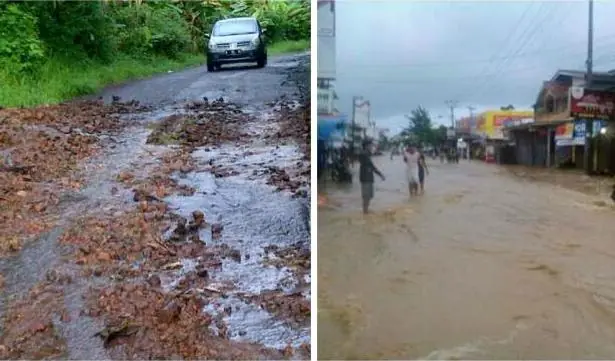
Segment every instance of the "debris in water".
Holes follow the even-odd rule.
[[[126,337],[130,336],[134,334],[139,330],[139,326],[133,325],[128,321],[126,321],[119,326],[111,327],[113,326],[108,326],[94,335],[102,338],[106,347],[114,340],[121,337]]]

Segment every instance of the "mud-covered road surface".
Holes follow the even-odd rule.
[[[305,359],[310,357],[310,243],[309,212],[310,172],[309,149],[309,57],[308,53],[272,58],[265,69],[236,67],[209,74],[203,66],[107,89],[100,98],[47,107],[0,110],[0,222],[0,359],[281,359]]]
[[[376,181],[373,213],[364,217],[361,212],[360,190],[357,184],[348,189],[334,189],[331,185],[318,210],[319,261],[318,266],[318,347],[320,359],[611,359],[615,356],[615,249],[613,242],[615,212],[606,189],[601,192],[578,192],[592,187],[582,185],[587,179],[565,176],[565,184],[553,183],[554,178],[530,169],[511,169],[480,163],[443,164],[428,159],[431,169],[424,196],[410,200],[406,192],[402,162],[399,156],[392,161],[387,156],[374,159],[387,178],[385,182]]]

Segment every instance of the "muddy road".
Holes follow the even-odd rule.
[[[611,359],[615,356],[615,287],[614,208],[607,202],[609,192],[591,195],[515,173],[497,166],[478,163],[442,164],[431,160],[431,175],[427,177],[426,195],[410,201],[405,190],[403,169],[400,158],[376,157],[375,161],[388,179],[384,182],[376,182],[373,214],[363,217],[360,208],[360,190],[357,184],[349,189],[329,189],[328,202],[318,209],[319,274],[318,293],[319,357],[325,359]]]
[[[199,358],[233,359],[310,358],[310,338],[309,119],[309,57],[308,53],[272,58],[266,69],[232,68],[208,74],[204,67],[163,75],[105,90],[100,100],[88,99],[51,107],[0,110],[1,181],[0,234],[0,358],[122,359]]]

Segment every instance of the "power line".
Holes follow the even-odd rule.
[[[543,28],[546,24],[546,20],[550,17],[552,11],[547,11],[547,12],[541,21],[534,21],[535,26],[531,27],[527,27],[522,36],[520,36],[524,39],[521,44],[512,55],[513,57],[519,54],[520,51],[524,48],[537,32]],[[501,73],[502,68],[510,61],[510,57],[500,63],[494,76],[492,80],[496,80]],[[482,97],[489,88],[489,80],[487,79],[482,86],[477,92],[479,94],[478,97]],[[541,3],[541,9],[547,3]],[[540,16],[537,14],[537,18]]]
[[[577,47],[580,45],[585,45],[586,41],[587,40],[572,42],[566,45],[538,51],[526,52],[520,54],[514,57],[508,56],[487,59],[483,58],[460,60],[458,61],[442,62],[409,63],[405,64],[400,63],[394,64],[390,64],[344,63],[344,66],[355,68],[388,68],[392,67],[399,68],[417,68],[454,66],[466,64],[489,63],[495,61],[515,58],[519,59],[533,57],[540,57],[548,54],[555,53],[559,54],[571,52],[576,54],[580,51]],[[601,46],[615,46],[615,34],[605,36],[599,38],[607,41]],[[587,49],[582,49],[584,55]]]
[[[505,41],[503,43],[504,45],[501,50],[495,52],[490,59],[489,63],[484,66],[481,73],[485,73],[493,62],[498,54],[505,52],[503,51],[508,48],[508,43],[512,40],[514,35],[519,27],[515,27],[509,34]],[[532,8],[534,4],[532,1],[526,8],[522,14],[518,23],[519,24],[523,24],[523,20],[527,17],[531,8]],[[481,84],[481,89],[485,84]]]
[[[564,16],[559,16],[551,15],[553,8],[551,8],[545,15],[541,21],[535,21],[536,24],[531,32],[524,38],[526,39],[513,55],[501,63],[498,69],[499,70],[512,59],[514,65],[520,51],[528,44],[531,43],[532,35],[535,34],[544,27],[547,22],[546,19],[559,19],[556,25],[552,26],[554,28],[558,28],[568,18]],[[487,80],[485,86],[489,84],[489,86],[482,89],[478,96],[481,97],[488,91],[493,91],[495,87],[502,86],[502,84],[496,81],[504,72],[500,74],[495,74],[491,84]],[[572,4],[567,3],[563,5],[558,5],[557,9],[565,13],[567,8]],[[546,38],[544,36],[542,40],[538,45],[537,48],[541,48],[546,42]],[[606,39],[612,40],[614,38],[610,38],[605,36]]]
[[[451,77],[451,76],[440,77],[420,78],[414,77],[406,78],[384,79],[381,77],[368,77],[352,75],[352,78],[373,84],[381,83],[386,84],[405,84],[410,85],[433,84],[462,81],[466,82],[470,85],[476,85],[475,80],[485,78],[491,78],[501,73],[488,73],[490,74],[474,75],[467,75]],[[506,74],[523,76],[524,75],[530,75],[535,79],[535,74],[536,66],[527,66],[517,69],[512,69],[506,72]],[[594,65],[598,64],[603,65],[612,64],[615,60],[615,54],[605,54],[594,59]],[[344,80],[342,77],[338,76],[338,82]],[[551,76],[553,74],[547,74],[546,78]],[[586,50],[583,50],[584,54],[586,54]]]

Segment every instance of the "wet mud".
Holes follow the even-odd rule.
[[[295,64],[261,70],[249,75],[270,90],[261,92],[262,101],[253,101],[258,89],[246,86],[244,98],[218,96],[209,100],[210,87],[230,83],[245,69],[189,79],[185,74],[171,74],[167,90],[160,78],[126,85],[111,102],[79,101],[51,107],[21,110],[2,110],[0,116],[11,121],[0,124],[1,176],[7,180],[0,192],[1,218],[0,243],[4,258],[0,260],[0,358],[117,359],[203,358],[224,359],[304,359],[310,357],[309,306],[309,253],[309,165],[305,143],[309,141],[309,106],[294,80],[288,85],[279,85],[309,70],[309,56],[294,56]],[[178,99],[171,93],[159,98],[179,83],[192,93],[191,99]],[[286,251],[274,264],[268,263],[266,247],[273,245]],[[119,103],[137,87],[148,89],[138,94],[146,107],[134,101]],[[271,166],[290,176],[270,181]],[[280,111],[282,103],[293,103],[292,110]],[[288,127],[292,116],[305,122]],[[271,64],[284,64],[284,58]]]
[[[615,334],[613,266],[614,253],[610,235],[615,231],[612,206],[597,206],[596,202],[609,200],[609,191],[592,193],[576,191],[572,186],[516,174],[497,166],[480,163],[441,164],[429,159],[430,173],[427,177],[425,196],[408,199],[400,158],[376,157],[375,162],[388,179],[384,182],[376,182],[372,214],[362,216],[359,185],[348,187],[325,186],[328,192],[319,198],[318,228],[319,236],[318,291],[319,359],[612,359],[615,353],[611,340]]]

